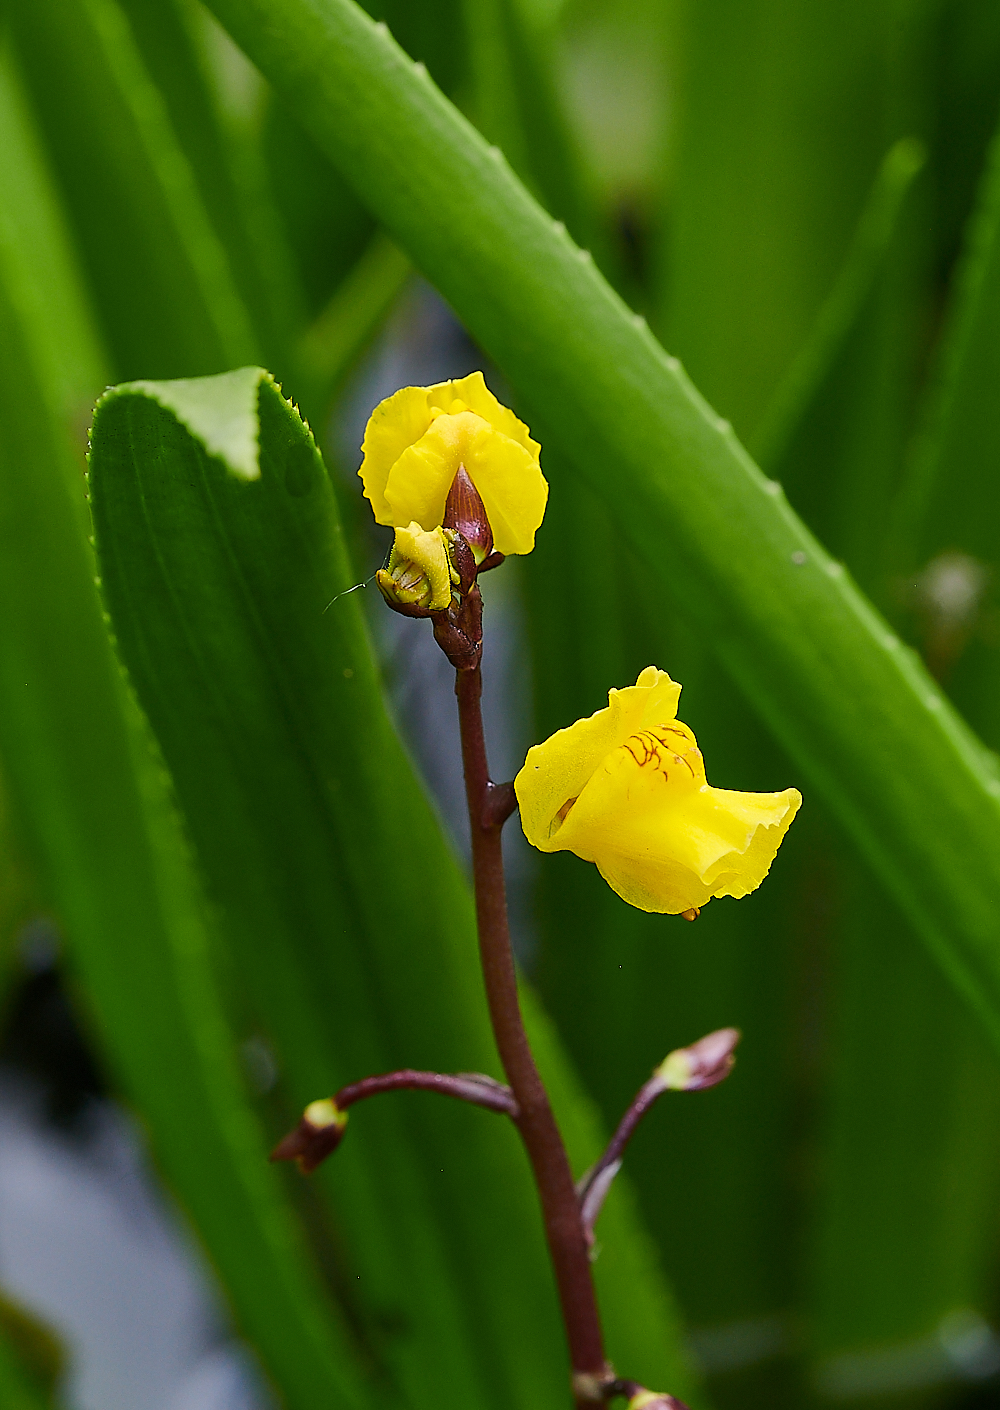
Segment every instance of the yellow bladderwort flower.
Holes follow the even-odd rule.
[[[692,731],[675,717],[681,688],[665,673],[648,666],[633,686],[609,691],[609,706],[559,732],[531,750],[514,784],[527,841],[546,853],[567,849],[596,864],[603,877],[622,898],[641,910],[691,916],[712,897],[748,895],[763,881],[802,799],[797,789],[767,795],[721,790],[707,784],[703,760]]]
[[[402,530],[416,525],[429,532],[442,525],[446,499],[460,467],[464,467],[485,507],[496,552],[506,555],[530,553],[546,507],[548,487],[539,467],[539,444],[532,440],[525,425],[490,393],[480,371],[463,378],[424,388],[407,386],[377,405],[368,422],[363,443],[364,460],[359,473],[377,522]]]

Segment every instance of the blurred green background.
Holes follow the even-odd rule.
[[[324,605],[374,572],[386,549],[355,478],[365,417],[396,386],[483,370],[501,400],[519,398],[219,25],[195,0],[35,0],[3,7],[0,37],[0,765],[4,781],[0,932],[5,1071],[46,1083],[55,1117],[85,1145],[87,1105],[111,1097],[129,1106],[271,1389],[291,1406],[548,1406],[562,1403],[560,1336],[530,1188],[515,1140],[483,1115],[404,1095],[356,1112],[346,1147],[313,1184],[266,1170],[264,1152],[310,1098],[392,1064],[495,1070],[472,948],[450,686],[420,624],[386,622],[370,590]],[[735,1076],[715,1092],[665,1101],[641,1129],[600,1232],[599,1282],[618,1368],[708,1407],[989,1406],[1000,1403],[1000,1063],[986,1030],[712,653],[712,642],[660,594],[597,500],[542,446],[553,494],[535,554],[488,579],[486,665],[495,772],[513,774],[527,745],[592,710],[652,661],[684,684],[680,715],[696,731],[713,784],[746,790],[801,786],[807,801],[765,885],[745,902],[715,901],[694,926],[631,911],[576,857],[533,858],[511,838],[512,898],[535,1035],[576,1162],[583,1168],[653,1065],[670,1049],[730,1023],[745,1033]],[[1000,7],[986,0],[402,0],[371,9],[593,259],[930,672],[990,749],[1000,748]],[[108,383],[199,376],[265,365],[311,427],[331,475],[323,478],[306,431],[263,383],[260,486],[238,486],[169,412],[142,398],[106,404],[107,453],[92,479],[99,562],[85,516],[83,465],[94,401]],[[30,1408],[84,1394],[30,1318],[0,1312],[3,1403]],[[164,1390],[139,1382],[124,1406],[168,1406]],[[59,938],[38,960],[38,924]]]

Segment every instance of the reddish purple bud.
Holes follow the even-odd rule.
[[[707,1089],[723,1081],[730,1073],[735,1061],[734,1050],[742,1035],[737,1028],[724,1028],[709,1034],[688,1047],[673,1051],[655,1071],[668,1089],[683,1091],[694,1091]]]
[[[468,544],[477,565],[482,564],[493,551],[493,534],[482,499],[464,467],[460,465],[446,500],[443,522],[443,528],[456,530]]]
[[[343,1138],[348,1118],[347,1112],[338,1109],[332,1100],[325,1099],[310,1103],[299,1123],[273,1150],[270,1157],[272,1162],[295,1160],[303,1173],[310,1173],[337,1148]]]

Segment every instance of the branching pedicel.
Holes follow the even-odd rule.
[[[432,1090],[485,1108],[511,1119],[522,1136],[537,1186],[571,1356],[573,1393],[578,1408],[625,1397],[631,1410],[685,1410],[677,1399],[618,1376],[606,1357],[591,1270],[594,1225],[632,1133],[650,1106],[666,1091],[696,1091],[715,1085],[729,1075],[739,1032],[727,1027],[669,1055],[641,1088],[600,1160],[575,1184],[560,1132],[524,1032],[508,928],[501,844],[502,825],[518,806],[527,839],[542,851],[571,850],[594,863],[622,898],[639,908],[695,918],[711,896],[742,896],[759,886],[802,799],[794,788],[778,794],[733,793],[708,786],[700,752],[690,729],[675,719],[680,687],[652,666],[641,673],[635,686],[610,690],[608,707],[532,748],[515,782],[496,786],[489,777],[481,711],[482,601],[477,579],[512,554],[530,552],[545,509],[548,488],[539,468],[539,447],[519,420],[490,394],[481,373],[428,388],[405,388],[376,407],[366,431],[361,475],[377,520],[395,527],[394,549],[376,581],[389,607],[406,616],[431,618],[435,638],[455,669],[481,960],[493,1031],[509,1086],[479,1074],[444,1074],[407,1070],[366,1078],[308,1106],[298,1126],[275,1148],[273,1160],[294,1160],[311,1172],[343,1139],[350,1105],[383,1092],[402,1089]]]

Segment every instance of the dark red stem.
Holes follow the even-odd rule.
[[[502,809],[493,809],[481,710],[481,669],[477,667],[455,672],[468,807],[472,837],[472,855],[481,960],[490,1014],[501,1061],[519,1110],[515,1120],[527,1150],[539,1192],[546,1235],[555,1274],[576,1385],[606,1381],[608,1373],[586,1239],[568,1157],[543,1084],[532,1057],[520,1010],[515,971],[509,936],[501,843]],[[593,1404],[594,1397],[577,1392],[578,1406]]]
[[[517,1119],[518,1107],[511,1090],[487,1077],[476,1074],[446,1074],[408,1069],[404,1069],[386,1074],[371,1076],[344,1087],[333,1096],[334,1105],[342,1111],[361,1100],[395,1090],[425,1090],[466,1101]]]

